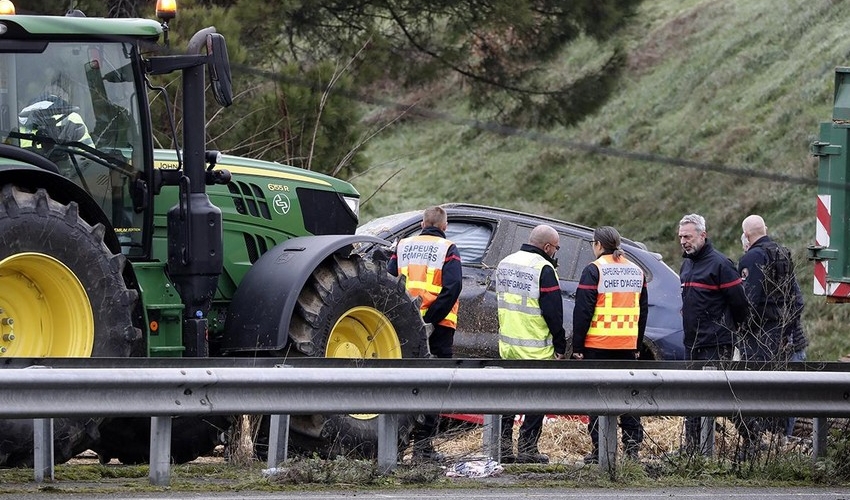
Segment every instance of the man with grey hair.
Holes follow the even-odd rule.
[[[684,253],[680,272],[685,355],[687,360],[731,360],[734,351],[735,333],[747,320],[748,308],[747,299],[740,275],[730,259],[714,248],[707,237],[705,219],[697,214],[690,214],[683,217],[679,223],[678,237]],[[700,417],[687,417],[685,443],[687,452],[696,451],[700,435]]]

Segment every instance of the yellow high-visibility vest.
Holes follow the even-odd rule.
[[[539,301],[540,295],[540,277],[543,267],[548,266],[554,268],[543,256],[530,252],[520,251],[508,256],[500,262],[495,274],[498,305],[499,327],[499,352],[502,359],[550,359],[554,357],[554,348],[551,335],[541,312]]]

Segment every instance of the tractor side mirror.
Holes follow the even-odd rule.
[[[232,104],[232,96],[231,73],[226,45],[223,35],[216,33],[209,33],[206,40],[208,55],[209,55],[208,70],[211,87],[216,100],[220,105],[226,107]]]

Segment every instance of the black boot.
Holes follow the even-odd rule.
[[[513,451],[513,416],[509,422],[502,418],[502,426],[500,440],[500,453],[499,462],[507,464],[514,463],[517,461]]]
[[[433,446],[431,439],[426,439],[419,441],[415,441],[413,447],[412,461],[421,463],[428,462],[441,462],[445,461],[445,456],[441,453],[436,451]]]
[[[585,464],[599,464],[599,451],[597,446],[594,446],[591,452],[585,456],[583,460]]]
[[[530,443],[520,439],[518,446],[518,453],[516,459],[516,463],[531,463],[548,464],[550,460],[548,456],[539,452],[536,443]]]

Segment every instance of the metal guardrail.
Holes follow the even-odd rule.
[[[600,424],[605,439],[601,439],[600,466],[612,468],[616,457],[616,438],[616,414],[629,413],[640,415],[745,415],[834,417],[850,415],[850,372],[627,369],[465,368],[315,368],[300,367],[260,368],[230,367],[187,368],[86,368],[0,369],[0,418],[42,418],[83,416],[152,416],[151,483],[169,484],[170,417],[175,415],[244,414],[380,413],[378,465],[384,471],[394,468],[397,460],[397,415],[409,413],[480,413],[490,415],[518,413],[594,414],[604,416]],[[43,419],[35,421],[36,478],[48,468],[52,478],[52,442]],[[270,443],[287,442],[274,424]],[[498,429],[489,428],[490,450],[498,433]],[[286,432],[286,417],[278,428]]]

